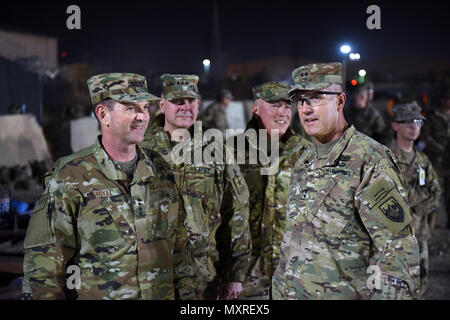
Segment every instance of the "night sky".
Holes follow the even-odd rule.
[[[409,56],[444,59],[450,57],[450,10],[444,1],[298,1],[252,1],[218,0],[218,9],[220,40],[224,65],[262,58],[285,55],[292,55],[317,61],[340,60],[339,45],[346,41],[365,58]],[[120,2],[102,1],[11,1],[0,5],[0,27],[58,37],[60,54],[65,51],[68,56],[59,62],[87,62],[100,72],[109,71],[193,72],[198,73],[202,70],[202,60],[206,57],[212,57],[214,53],[212,7],[211,1],[129,1]],[[66,25],[66,8],[73,3],[81,7],[81,30],[67,30]],[[372,3],[381,7],[381,30],[368,30],[366,26],[367,14],[366,9]]]

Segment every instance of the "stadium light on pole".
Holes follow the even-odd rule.
[[[209,73],[211,61],[209,59],[205,58],[202,63],[203,63],[203,65],[206,79],[209,75]]]
[[[347,54],[351,51],[351,47],[349,45],[345,44],[340,47],[340,51],[345,54]]]
[[[348,54],[351,50],[351,48],[348,44],[344,44],[340,46],[340,51],[343,55],[342,63],[343,75],[344,83],[343,81],[344,88],[345,90],[345,86],[347,79],[347,60]]]
[[[350,53],[349,56],[350,59],[353,60],[359,60],[360,58],[360,54],[358,53]]]

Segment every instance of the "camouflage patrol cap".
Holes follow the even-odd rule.
[[[289,94],[289,91],[292,87],[288,84],[283,82],[277,81],[271,81],[252,88],[253,94],[253,100],[261,99],[267,102],[272,102],[280,100],[286,100],[291,102],[292,101]]]
[[[395,121],[408,121],[418,119],[423,120],[427,119],[421,114],[421,107],[415,102],[411,102],[413,103],[398,104],[393,107],[394,122]]]
[[[152,102],[160,100],[161,99],[153,95],[148,92],[146,78],[140,75],[131,73],[106,73],[93,76],[87,80],[87,83],[90,95],[91,102],[93,106],[106,99],[112,99],[118,102],[122,102],[127,103],[147,101]]]
[[[334,62],[330,63],[315,63],[302,66],[296,69],[292,73],[292,78],[294,82],[294,87],[288,92],[291,94],[299,90],[319,90],[324,89],[328,87],[334,83],[343,85],[342,64],[338,62]]]
[[[168,100],[183,98],[190,98],[201,99],[201,96],[198,91],[197,84],[200,78],[196,75],[170,74],[164,74],[160,77],[162,84],[164,97]]]

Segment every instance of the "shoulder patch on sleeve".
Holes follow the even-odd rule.
[[[407,203],[403,198],[397,189],[395,184],[384,177],[378,177],[369,187],[365,193],[364,198],[368,202],[369,210],[374,212],[392,232],[395,234],[402,230],[406,226],[410,223],[412,219],[409,207]]]
[[[382,211],[387,218],[395,222],[403,222],[405,214],[404,215],[404,210],[397,200],[393,197],[395,196],[390,196],[387,200],[383,201],[378,207],[378,209]]]

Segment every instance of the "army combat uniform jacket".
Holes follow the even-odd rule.
[[[445,114],[440,110],[436,110],[428,116],[421,135],[423,136],[426,142],[426,146],[424,150],[433,163],[433,166],[442,179],[444,176],[450,177],[450,169],[448,169],[448,162],[450,158],[450,117]]]
[[[227,266],[226,273],[222,275],[223,279],[229,281],[244,281],[250,257],[251,243],[248,221],[248,189],[244,179],[237,165],[231,165],[212,163],[183,162],[177,165],[173,160],[171,154],[175,145],[169,138],[163,127],[165,116],[161,115],[159,119],[155,119],[154,126],[146,131],[146,136],[142,144],[143,148],[156,151],[163,156],[170,165],[183,200],[188,231],[188,248],[193,257],[199,281],[205,283],[213,281],[217,274],[215,264],[219,258],[216,246],[216,232],[222,220],[220,209],[225,190],[229,189],[232,194],[233,217],[229,222],[231,230],[231,241],[228,245],[231,253],[227,258]],[[192,155],[196,152],[196,145],[193,139],[181,143],[187,143]],[[202,140],[199,144],[200,151],[204,150],[206,141]]]
[[[413,216],[413,224],[415,235],[418,241],[422,241],[429,240],[431,236],[431,231],[428,222],[428,215],[433,213],[439,205],[441,190],[438,178],[428,157],[422,152],[420,152],[414,148],[414,156],[412,160],[408,161],[405,156],[404,152],[400,149],[394,141],[389,146],[399,167],[407,189],[408,196],[408,200]]]
[[[381,134],[386,126],[382,117],[378,110],[371,104],[368,104],[365,109],[358,109],[350,105],[344,109],[345,120],[346,119],[350,125],[354,125],[357,130],[366,135],[375,139],[380,142]]]
[[[423,129],[423,136],[426,142],[426,147],[424,151],[428,156],[432,162],[435,170],[439,176],[444,196],[444,202],[447,209],[448,221],[450,221],[450,166],[448,165],[450,158],[450,116],[447,115],[440,110],[437,110],[428,116]],[[450,222],[448,222],[448,227],[450,227]]]
[[[292,176],[287,207],[287,228],[281,247],[280,261],[273,278],[273,299],[396,299],[417,297],[420,288],[419,265],[419,249],[410,224],[412,219],[404,188],[401,181],[398,168],[391,157],[390,150],[357,131],[352,125],[337,141],[328,153],[321,157],[317,157],[314,146],[304,152],[296,164]]]
[[[248,187],[251,191],[249,200],[250,212],[249,218],[252,241],[252,252],[250,266],[243,287],[243,297],[262,296],[268,296],[273,273],[279,261],[280,246],[286,227],[286,206],[290,179],[295,163],[310,143],[289,128],[281,138],[279,144],[278,170],[273,175],[265,175],[261,173],[261,168],[268,168],[270,164],[264,164],[259,161],[255,164],[250,164],[249,152],[259,153],[259,148],[246,135],[245,164],[239,164]],[[246,131],[253,129],[257,131],[260,127],[256,117],[249,122]],[[223,215],[227,215],[231,208],[228,201],[224,201]],[[244,139],[243,135],[234,139]]]
[[[215,102],[206,107],[206,108],[201,114],[198,119],[202,121],[203,130],[207,130],[213,128],[219,129],[223,134],[226,132],[227,126],[225,108],[221,106],[219,102]]]
[[[25,248],[23,298],[44,299],[76,298],[81,299],[175,299],[174,283],[180,293],[191,292],[196,283],[188,253],[185,247],[186,231],[183,226],[184,215],[174,180],[163,171],[164,161],[157,153],[146,156],[138,146],[138,158],[133,179],[130,183],[126,175],[116,163],[111,160],[101,145],[100,137],[94,145],[67,157],[59,159],[44,178],[45,192],[36,205],[30,222],[24,244]],[[69,265],[75,265],[79,271],[66,272]],[[71,274],[80,276],[78,286]]]
[[[428,246],[428,241],[431,237],[431,229],[429,223],[431,215],[434,215],[439,204],[441,191],[440,183],[431,163],[427,156],[414,148],[412,153],[412,158],[398,147],[394,140],[390,145],[391,150],[399,167],[407,189],[408,199],[412,211],[414,233],[419,243],[420,256],[421,298],[425,292],[428,286],[429,261]]]

